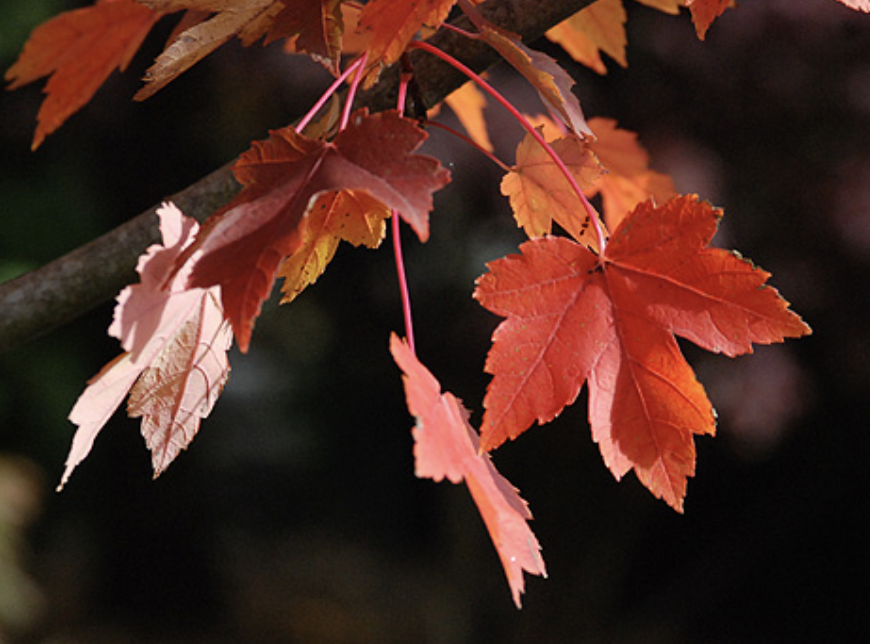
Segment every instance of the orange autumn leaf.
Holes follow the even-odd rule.
[[[54,132],[73,114],[86,104],[115,69],[124,70],[161,14],[130,0],[99,0],[95,5],[63,13],[39,26],[33,31],[16,63],[6,72],[5,79],[10,82],[8,89],[15,89],[44,77],[50,76],[43,91],[47,95],[40,108],[32,148],[36,149],[48,135]]]
[[[678,15],[681,7],[685,6],[685,0],[636,0],[640,3],[666,13],[673,15]]]
[[[483,112],[486,105],[485,95],[479,90],[475,83],[469,81],[448,96],[445,101],[452,110],[472,140],[486,150],[492,153],[493,147],[489,135],[486,121]]]
[[[424,27],[438,28],[447,17],[457,0],[373,0],[364,6],[360,16],[358,29],[371,32],[366,67],[366,86],[369,87],[375,82],[382,67],[396,62],[417,33]]]
[[[704,40],[707,32],[714,20],[723,14],[726,9],[734,5],[734,0],[686,0],[685,5],[691,11],[693,24],[695,25],[697,35],[699,39]]]
[[[532,517],[527,505],[512,485],[496,469],[488,455],[480,451],[478,435],[468,422],[468,413],[460,401],[448,392],[442,393],[440,383],[417,358],[406,343],[393,334],[390,341],[390,349],[396,363],[402,370],[408,408],[417,421],[413,430],[416,475],[421,478],[430,478],[437,482],[446,478],[455,484],[465,481],[489,532],[502,564],[516,605],[520,607],[520,597],[524,590],[523,572],[546,577],[546,571],[539,544],[528,523]]]
[[[588,122],[594,136],[589,138],[587,144],[590,151],[594,153],[603,168],[603,172],[591,187],[585,190],[586,196],[591,198],[600,192],[602,196],[604,220],[609,230],[614,230],[622,219],[641,202],[651,198],[662,204],[677,193],[669,176],[649,169],[649,154],[638,142],[636,133],[618,127],[615,120],[593,116]],[[561,133],[558,124],[545,115],[526,116],[543,134],[548,141],[557,139]]]
[[[292,51],[309,55],[335,74],[338,70],[339,59],[342,51],[344,26],[341,0],[282,0],[285,7],[274,19],[267,37],[267,43],[280,38],[292,38]]]
[[[358,29],[358,24],[362,6],[345,4],[340,4],[341,15],[344,31],[341,50],[343,54],[356,55],[360,54],[368,48],[371,34]]]
[[[385,235],[385,221],[390,215],[390,210],[380,202],[363,191],[348,190],[321,195],[312,207],[306,218],[302,242],[302,246],[286,259],[278,270],[277,276],[284,279],[282,304],[291,302],[308,286],[314,283],[324,271],[333,258],[340,241],[344,240],[357,246],[364,245],[370,248],[378,248]]]
[[[548,31],[546,35],[550,40],[560,45],[573,59],[603,75],[608,72],[598,52],[602,51],[618,62],[623,67],[627,67],[626,52],[627,38],[625,28],[627,16],[622,0],[598,0]]]
[[[489,272],[479,278],[474,296],[486,309],[506,318],[495,330],[485,369],[494,376],[485,395],[481,443],[486,451],[522,434],[533,422],[548,423],[577,398],[584,381],[589,389],[589,423],[606,465],[618,480],[632,469],[646,488],[681,512],[688,478],[695,473],[694,434],[714,434],[716,417],[706,395],[674,338],[679,335],[712,352],[733,356],[752,352],[752,344],[768,344],[809,334],[810,330],[766,281],[770,275],[733,252],[709,247],[722,213],[693,196],[680,196],[658,207],[645,201],[620,223],[602,256],[564,237],[541,237],[522,244],[520,253],[489,263]]]
[[[590,197],[601,191],[605,222],[610,230],[615,230],[621,220],[640,203],[652,197],[659,203],[663,203],[677,193],[670,176],[649,169],[649,156],[646,150],[639,144],[636,133],[617,127],[616,120],[596,117],[589,120],[590,127],[595,135],[595,140],[589,143],[589,147],[596,155],[606,171],[592,188],[586,194]]]
[[[527,134],[517,148],[516,165],[502,178],[501,189],[503,194],[509,198],[516,221],[530,238],[550,234],[554,220],[578,241],[597,249],[598,245],[580,197],[574,190],[551,157],[531,134]],[[586,141],[574,135],[569,135],[549,143],[566,166],[582,191],[590,189],[600,177],[602,168]]]

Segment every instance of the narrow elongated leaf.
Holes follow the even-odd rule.
[[[527,505],[515,489],[495,468],[488,455],[480,452],[477,432],[468,423],[468,412],[450,392],[442,393],[440,383],[417,358],[406,344],[393,335],[390,344],[392,355],[403,372],[408,408],[417,421],[413,430],[416,475],[422,478],[431,478],[437,482],[446,478],[455,484],[465,481],[491,536],[502,563],[515,603],[520,607],[520,597],[524,589],[523,572],[547,576],[538,541],[527,523],[532,517]]]
[[[496,50],[536,89],[545,105],[552,115],[563,123],[567,129],[576,134],[588,136],[592,134],[587,124],[578,99],[571,89],[575,82],[559,64],[551,57],[527,47],[515,36],[497,28],[485,26],[480,33],[481,37]]]

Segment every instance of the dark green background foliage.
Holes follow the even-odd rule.
[[[409,426],[398,372],[387,351],[388,334],[402,325],[391,255],[343,248],[323,279],[290,307],[266,306],[248,356],[232,355],[233,374],[221,400],[189,450],[155,483],[137,424],[117,414],[62,494],[53,494],[74,429],[65,417],[88,378],[120,350],[105,334],[113,310],[109,303],[62,329],[0,357],[0,480],[0,505],[21,509],[4,521],[0,570],[0,639],[27,642],[415,642],[420,643],[521,642],[716,643],[850,641],[861,628],[865,529],[870,368],[870,297],[866,283],[870,251],[870,18],[829,0],[753,1],[728,12],[699,43],[686,14],[675,19],[629,2],[629,69],[612,64],[604,79],[567,61],[588,116],[607,116],[640,133],[660,171],[672,173],[681,192],[697,192],[727,211],[718,243],[738,249],[775,275],[772,281],[814,328],[814,336],[732,361],[685,347],[720,414],[719,437],[698,439],[699,465],[682,517],[651,497],[632,477],[618,485],[605,469],[585,423],[585,396],[551,426],[534,430],[495,453],[497,465],[531,503],[551,578],[528,580],[523,611],[515,611],[495,553],[464,488],[414,479]],[[314,63],[289,59],[276,48],[228,46],[142,105],[129,100],[171,26],[161,24],[125,76],[115,74],[89,105],[32,155],[28,148],[41,95],[35,86],[0,96],[0,274],[4,279],[69,251],[185,186],[306,111],[328,79]],[[478,416],[487,378],[481,370],[495,320],[469,298],[484,263],[513,250],[521,238],[498,191],[499,172],[475,153],[435,130],[427,149],[452,167],[456,182],[439,194],[430,243],[422,247],[408,234],[408,261],[421,358]],[[67,5],[59,1],[19,3],[29,11],[0,21],[0,66],[8,69],[31,27]],[[503,157],[511,161],[520,131],[493,109]],[[522,106],[534,107],[512,75],[501,70],[493,80]]]

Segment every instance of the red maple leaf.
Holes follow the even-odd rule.
[[[532,574],[547,576],[538,541],[526,522],[532,518],[526,503],[511,484],[495,468],[488,455],[480,451],[478,435],[468,422],[468,412],[450,392],[442,393],[440,383],[417,358],[407,345],[392,334],[390,348],[394,359],[403,372],[408,408],[417,421],[413,430],[416,475],[421,478],[430,478],[437,482],[446,478],[455,484],[465,481],[486,525],[501,560],[515,603],[520,606],[520,596],[524,589],[523,570]]]
[[[584,381],[589,385],[589,423],[605,462],[618,479],[633,468],[642,483],[677,510],[681,510],[688,477],[694,474],[695,453],[692,434],[714,434],[714,413],[706,395],[680,351],[674,336],[681,336],[710,351],[732,356],[752,352],[752,343],[768,344],[811,332],[773,288],[764,285],[770,275],[734,253],[709,247],[722,213],[693,196],[681,196],[657,207],[646,201],[623,220],[601,258],[569,238],[545,237],[523,243],[520,254],[497,260],[479,280],[474,296],[485,308],[507,318],[496,329],[485,369],[494,376],[486,393],[481,442],[487,451],[525,431],[534,421],[548,422],[575,400]]]
[[[285,9],[278,14],[267,38],[267,43],[279,37],[295,36],[292,47],[293,51],[309,53],[315,59],[320,61],[333,72],[337,72],[342,46],[342,37],[344,28],[340,0],[315,0],[311,2],[295,2],[285,3]]]
[[[95,5],[63,13],[39,26],[33,31],[16,63],[6,72],[5,79],[10,81],[9,89],[15,89],[49,75],[44,91],[46,97],[37,115],[38,123],[32,146],[35,150],[47,136],[59,128],[66,119],[87,103],[114,69],[124,70],[161,14],[130,0],[99,0]]]
[[[192,271],[190,286],[205,287],[220,284],[224,307],[242,351],[247,351],[255,319],[272,287],[276,272],[283,260],[302,245],[304,218],[316,196],[327,191],[363,190],[389,208],[396,210],[424,242],[428,237],[428,214],[432,207],[432,193],[449,182],[449,174],[436,159],[413,153],[428,136],[415,121],[401,117],[394,111],[371,115],[361,111],[354,115],[349,126],[330,142],[308,138],[289,128],[273,131],[267,141],[255,143],[240,159],[234,169],[237,178],[246,187],[234,201],[207,220],[200,234],[181,261],[197,251],[203,252]]]

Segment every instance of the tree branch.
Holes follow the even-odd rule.
[[[149,245],[160,241],[155,206],[121,226],[43,267],[0,285],[0,353],[37,337],[79,316],[115,295],[121,288],[135,279],[134,269],[138,258]],[[527,42],[535,41],[550,28],[595,1],[590,0],[489,0],[477,8],[484,17],[498,26],[518,34]],[[202,221],[232,198],[241,189],[231,172],[233,161],[167,199],[175,202],[184,213]],[[422,52],[414,51],[412,61],[423,98],[428,106],[435,105],[464,83],[465,78],[452,67]],[[479,72],[499,61],[497,53],[485,44],[467,39],[451,31],[441,29],[429,41]],[[394,106],[397,98],[398,70],[393,68],[385,70],[375,87],[359,96],[358,105],[377,113]],[[462,17],[455,21],[456,26],[472,29],[466,18]]]

